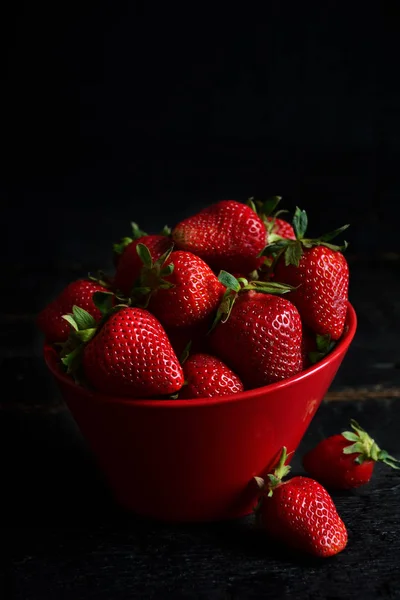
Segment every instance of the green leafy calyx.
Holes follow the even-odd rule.
[[[257,512],[261,505],[263,496],[266,495],[270,498],[273,494],[274,490],[277,486],[281,484],[283,478],[287,476],[291,469],[290,466],[285,464],[288,457],[287,448],[283,446],[278,462],[274,468],[273,472],[267,475],[269,481],[267,481],[260,477],[254,477],[254,480],[258,488],[262,493],[261,499],[256,508],[255,507],[255,512]]]
[[[110,277],[102,271],[100,270],[95,273],[96,274],[89,273],[88,275],[88,279],[97,283],[103,287],[109,289],[112,285],[112,281]]]
[[[92,339],[97,330],[98,324],[92,315],[78,306],[74,305],[71,314],[62,315],[69,324],[71,328],[70,334],[66,342],[62,344],[60,357],[62,364],[66,367],[67,373],[75,374],[80,369],[81,361],[84,345]]]
[[[283,478],[290,472],[290,466],[285,464],[288,457],[287,448],[283,446],[279,460],[273,472],[267,476],[269,480],[267,487],[268,489],[268,496],[272,496],[275,488],[281,483]]]
[[[276,219],[281,215],[288,212],[287,210],[276,210],[282,198],[281,196],[273,196],[264,201],[256,200],[252,197],[248,199],[247,204],[249,206],[256,212],[263,222],[268,233],[268,239],[275,235],[274,232],[276,225]]]
[[[330,241],[345,231],[349,226],[348,224],[315,238],[305,238],[308,225],[308,220],[306,212],[297,206],[292,220],[292,225],[296,236],[296,240],[291,240],[283,238],[275,234],[269,237],[269,243],[260,254],[260,256],[269,256],[274,258],[274,264],[283,255],[286,266],[291,265],[298,266],[301,258],[303,254],[304,248],[311,248],[315,246],[324,246],[334,251],[344,252],[348,245],[346,241],[341,246],[332,244],[331,245]]]
[[[294,290],[294,287],[286,284],[275,282],[255,280],[250,282],[244,278],[237,278],[225,271],[221,270],[218,277],[219,281],[226,287],[226,289],[212,325],[209,333],[216,327],[219,322],[225,323],[229,318],[233,307],[239,294],[243,292],[247,292],[252,290],[257,292],[269,294],[284,294]]]
[[[142,243],[138,243],[136,247],[136,251],[143,264],[138,282],[134,287],[132,291],[129,303],[138,306],[147,307],[151,297],[158,289],[169,289],[174,287],[173,283],[167,279],[174,272],[174,264],[168,261],[173,250],[173,244],[161,257],[154,261],[147,246]]]
[[[311,363],[314,364],[318,362],[327,355],[328,355],[335,346],[336,342],[332,340],[329,334],[324,335],[318,334],[316,336],[316,350],[309,352],[308,356]]]
[[[113,245],[113,249],[114,253],[118,254],[122,254],[126,247],[135,240],[136,240],[144,236],[149,235],[147,233],[140,229],[137,223],[133,222],[130,223],[132,232],[130,237],[124,237],[118,242]]]
[[[98,322],[90,313],[78,306],[74,305],[70,314],[63,315],[63,318],[70,324],[70,333],[67,341],[61,344],[61,351],[60,355],[62,364],[66,367],[67,372],[73,375],[78,382],[79,380],[78,373],[81,365],[83,350],[85,346],[95,335],[109,317],[126,305],[115,303],[116,297],[113,293],[105,291],[96,291],[93,295],[93,301],[96,307],[100,310],[102,317]]]
[[[370,460],[382,462],[395,469],[400,469],[400,461],[388,454],[385,450],[381,450],[373,438],[371,438],[368,434],[353,418],[350,423],[351,425],[352,431],[346,431],[342,432],[342,436],[347,440],[354,443],[347,446],[343,449],[343,454],[357,454],[354,460],[357,464],[362,464],[366,461]]]
[[[159,235],[162,235],[167,237],[171,235],[171,228],[167,225],[166,224],[160,232]]]

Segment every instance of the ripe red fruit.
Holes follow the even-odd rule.
[[[275,276],[277,280],[290,284],[298,289],[291,292],[289,297],[298,308],[304,322],[316,333],[323,335],[328,335],[334,340],[339,339],[343,332],[347,311],[349,276],[348,264],[342,253],[322,246],[318,246],[310,249],[305,249],[297,266],[293,265],[286,265],[282,259],[278,263],[275,270]]]
[[[195,254],[203,259],[213,270],[218,271],[222,269],[235,272],[249,273],[260,266],[264,259],[257,257],[266,245],[266,232],[263,222],[250,206],[231,200],[225,200],[214,204],[202,210],[198,213],[178,223],[172,231],[172,237],[178,248]]]
[[[256,510],[259,524],[271,537],[295,549],[323,558],[332,556],[340,552],[346,547],[348,538],[346,527],[339,515],[332,499],[324,487],[312,479],[298,476],[282,482],[282,478],[288,473],[290,467],[284,465],[287,456],[285,447],[278,465],[273,474],[269,475],[269,481],[266,486],[262,478],[256,478],[258,485],[264,490],[261,500]]]
[[[211,335],[210,344],[213,352],[225,362],[235,372],[239,375],[246,387],[250,389],[288,378],[296,374],[302,370],[302,324],[297,308],[288,300],[271,294],[252,291],[240,291],[228,318],[223,322],[218,323]]]
[[[182,388],[178,398],[184,399],[205,398],[230,395],[244,391],[242,381],[222,361],[215,357],[204,353],[190,355],[183,365],[183,369],[185,378],[185,384]]]
[[[297,241],[286,240],[275,242],[266,248],[265,252],[275,255],[274,278],[280,282],[289,284],[296,288],[288,297],[297,307],[304,323],[319,335],[329,335],[333,341],[340,338],[343,332],[347,310],[349,278],[349,270],[347,262],[341,251],[342,247],[332,245],[327,241],[344,230],[347,226],[313,240],[304,238],[307,225],[307,218],[305,212],[297,208],[293,221]]]
[[[372,476],[376,461],[380,461],[396,469],[400,469],[400,462],[385,451],[380,449],[376,443],[360,426],[356,421],[352,420],[351,425],[352,431],[346,431],[341,434],[331,436],[323,440],[303,457],[303,466],[308,473],[327,487],[334,489],[349,489],[359,487],[369,482]]]
[[[137,252],[136,248],[139,243],[146,245],[154,262],[161,257],[168,249],[172,247],[172,242],[170,238],[164,235],[144,235],[130,242],[123,250],[119,257],[113,284],[114,291],[120,292],[125,296],[129,296],[135,283],[139,278],[143,264]]]
[[[94,388],[102,393],[135,398],[147,398],[155,396],[174,394],[180,390],[184,381],[182,368],[163,328],[157,319],[145,309],[128,307],[123,307],[108,317],[96,334],[83,348],[82,363],[85,378]]]
[[[295,240],[296,238],[292,225],[288,222],[282,219],[274,217],[267,217],[266,220],[269,225],[268,231],[267,244],[272,233],[286,239]]]
[[[39,328],[44,334],[48,342],[53,343],[66,341],[68,337],[70,328],[67,322],[63,319],[63,315],[71,312],[74,305],[81,307],[94,317],[95,320],[100,320],[101,314],[99,310],[95,305],[93,301],[93,294],[97,291],[108,291],[105,287],[91,280],[82,279],[70,283],[61,293],[58,297],[47,305],[39,314],[37,318],[37,324]]]
[[[167,328],[207,327],[223,296],[225,289],[211,269],[201,258],[189,252],[176,251],[154,263],[145,246],[140,243],[137,249],[141,256],[144,264],[141,273],[139,284],[139,296],[132,295],[139,301],[143,300],[140,295],[143,291],[148,298],[148,308],[160,321]]]
[[[275,210],[282,199],[280,196],[274,196],[263,202],[250,197],[247,203],[258,215],[263,222],[267,233],[267,244],[275,241],[277,237],[293,240],[297,239],[296,238],[294,230],[291,224],[278,216],[288,212],[285,210]]]

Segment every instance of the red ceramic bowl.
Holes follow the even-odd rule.
[[[355,334],[357,321],[355,311],[349,303],[344,335],[332,352],[320,362],[297,375],[281,382],[223,398],[194,400],[135,400],[106,396],[80,387],[60,370],[56,354],[52,347],[44,346],[45,359],[76,422],[102,468],[118,502],[135,513],[169,521],[202,521],[232,518],[248,514],[254,506],[256,492],[252,479],[254,475],[266,475],[285,444],[290,451],[295,451],[328,389],[342,361]]]

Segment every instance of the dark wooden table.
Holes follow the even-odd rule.
[[[400,598],[400,473],[378,465],[372,482],[358,491],[332,494],[338,509],[348,527],[349,541],[347,549],[337,557],[321,561],[277,548],[254,528],[253,517],[231,522],[196,525],[173,525],[153,522],[124,512],[115,505],[78,430],[44,366],[41,354],[41,338],[34,326],[34,316],[45,302],[71,280],[83,275],[95,265],[49,262],[39,267],[28,260],[2,270],[3,293],[0,297],[0,377],[2,393],[0,399],[1,486],[1,562],[0,597],[9,600],[160,598],[196,598],[210,600],[260,598],[337,599]],[[294,473],[301,472],[301,455],[324,436],[342,430],[353,416],[392,454],[400,456],[400,256],[390,255],[368,257],[349,256],[352,275],[350,297],[358,313],[359,325],[357,335],[337,377],[301,444],[293,463]]]

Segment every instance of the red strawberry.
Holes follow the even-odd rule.
[[[166,328],[208,327],[210,320],[217,308],[225,291],[225,289],[211,269],[201,258],[189,252],[175,251],[157,261],[153,261],[146,246],[139,244],[137,250],[141,256],[143,264],[139,285],[139,291],[149,295],[148,307]]]
[[[303,465],[308,473],[326,486],[333,489],[349,489],[361,486],[369,482],[373,473],[375,462],[380,461],[396,469],[400,469],[400,462],[385,451],[380,449],[376,443],[360,426],[356,421],[352,420],[351,425],[353,431],[346,431],[341,434],[331,436],[323,440],[303,457]]]
[[[276,265],[274,271],[274,277],[279,281],[287,283],[296,288],[288,297],[297,307],[301,315],[303,322],[317,334],[330,336],[333,341],[340,338],[343,332],[347,310],[349,277],[349,269],[346,259],[340,251],[342,249],[327,242],[347,227],[347,226],[313,240],[304,238],[307,225],[307,218],[305,212],[297,208],[293,221],[297,237],[296,241],[286,240],[277,241],[266,248],[265,252],[275,253]]]
[[[39,314],[37,318],[37,324],[40,329],[45,335],[47,341],[53,343],[66,341],[69,334],[69,324],[61,317],[72,311],[72,307],[76,305],[84,309],[98,321],[102,315],[93,302],[93,293],[97,291],[107,291],[107,289],[94,281],[83,279],[71,283],[63,290],[59,296],[45,307]]]
[[[206,398],[235,394],[243,391],[243,385],[238,376],[233,373],[222,361],[215,357],[208,354],[200,353],[191,355],[184,363],[183,368],[185,379],[185,383],[179,395],[180,399]]]
[[[172,232],[172,237],[178,248],[200,256],[215,272],[224,269],[230,271],[249,273],[260,266],[263,262],[263,258],[258,258],[266,243],[266,231],[262,221],[250,206],[231,200],[224,200],[205,208],[195,215],[188,218],[176,225]]]
[[[246,387],[251,389],[284,379],[296,374],[302,370],[302,323],[296,307],[289,300],[266,293],[260,293],[254,290],[246,291],[246,286],[238,293],[234,305],[224,309],[227,316],[217,324],[211,335],[210,344],[215,354],[240,376]],[[274,284],[264,284],[253,282],[257,289],[262,289],[263,284],[266,290],[274,291]]]
[[[68,315],[68,320],[74,329],[68,342],[62,360],[70,372],[75,372],[81,362],[86,381],[100,392],[117,396],[128,396],[134,398],[145,398],[173,394],[180,390],[184,381],[182,369],[163,328],[157,319],[145,309],[119,305],[106,316],[100,327],[96,329],[96,324],[85,311],[77,312],[74,306],[73,315]]]
[[[269,225],[270,223],[270,229],[267,229],[268,233],[268,237],[267,242],[272,234],[287,239],[295,240],[296,239],[294,231],[292,225],[286,221],[282,219],[273,217],[267,217],[266,220]]]
[[[284,464],[287,456],[285,447],[278,465],[273,474],[269,475],[269,482],[266,486],[262,478],[256,478],[258,485],[265,491],[256,510],[259,524],[271,537],[295,549],[320,557],[330,557],[340,552],[346,547],[348,538],[346,527],[339,515],[332,499],[324,487],[312,479],[298,476],[282,482],[282,478],[288,473],[290,468]]]
[[[275,238],[277,236],[287,239],[295,240],[296,238],[294,230],[291,224],[277,216],[287,212],[286,210],[275,211],[282,197],[278,196],[273,196],[264,202],[258,201],[250,197],[247,203],[259,216],[263,222],[267,231],[267,243],[271,243]]]
[[[122,253],[119,258],[113,285],[115,290],[121,292],[124,296],[129,296],[135,283],[138,279],[143,265],[141,260],[136,251],[138,243],[144,244],[148,249],[153,260],[155,261],[161,257],[168,249],[172,247],[172,242],[170,238],[164,235],[144,235],[126,245]]]

